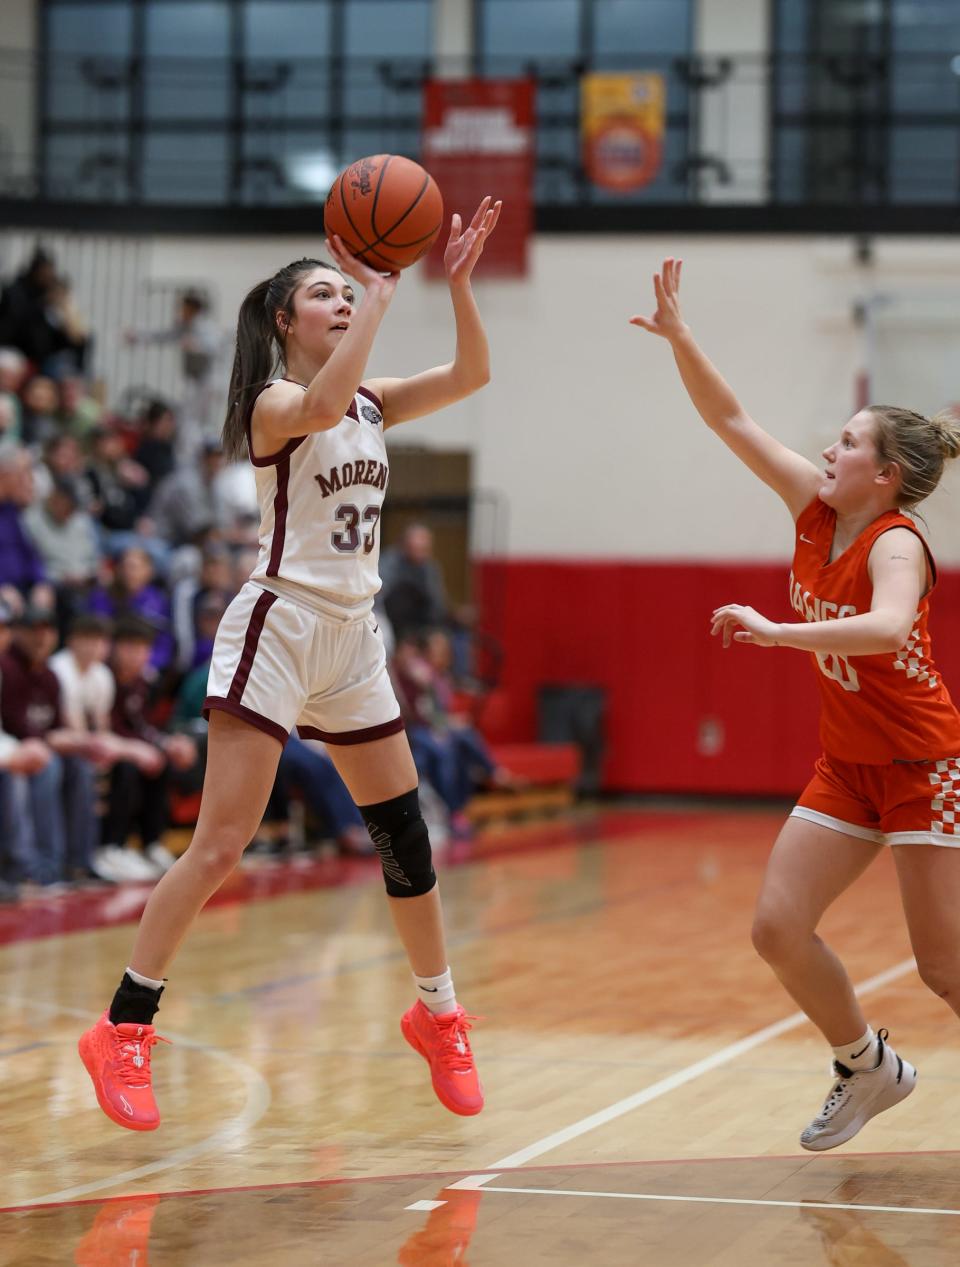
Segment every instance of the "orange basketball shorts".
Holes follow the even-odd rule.
[[[919,844],[960,847],[960,758],[872,765],[846,762],[824,754],[817,760],[813,776],[791,813],[795,816],[865,840],[888,845]]]

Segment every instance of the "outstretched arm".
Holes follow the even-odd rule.
[[[456,330],[456,349],[453,361],[407,378],[382,378],[369,381],[366,385],[383,402],[384,428],[437,411],[477,391],[490,380],[489,355],[486,335],[470,282],[472,271],[499,217],[502,202],[494,202],[487,196],[481,203],[467,229],[463,230],[459,214],[453,214],[444,260],[453,306]]]
[[[683,384],[695,407],[707,424],[746,466],[781,497],[795,519],[815,496],[822,481],[821,473],[814,464],[781,443],[759,426],[744,410],[723,377],[699,347],[681,316],[678,296],[682,261],[668,258],[653,279],[657,308],[652,317],[633,316],[630,323],[663,338],[670,344]]]

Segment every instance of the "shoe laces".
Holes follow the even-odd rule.
[[[473,1068],[473,1059],[467,1032],[472,1028],[472,1022],[484,1019],[459,1010],[448,1015],[435,1016],[440,1040],[439,1061],[448,1069],[458,1072],[465,1072]]]
[[[818,1115],[811,1124],[812,1127],[825,1125],[842,1107],[847,1097],[849,1085],[858,1073],[869,1072],[865,1070],[854,1070],[836,1060],[832,1063],[831,1071],[837,1080],[834,1084]],[[888,1035],[887,1029],[882,1029],[877,1032],[877,1037],[880,1041],[880,1062],[882,1065],[884,1049]]]
[[[838,1062],[834,1062],[832,1070],[837,1079],[824,1103],[818,1116],[812,1125],[825,1124],[842,1107],[847,1095],[848,1084],[854,1075],[854,1071],[849,1070]]]
[[[150,1027],[137,1027],[150,1031],[135,1035],[121,1033],[118,1025],[116,1039],[118,1061],[117,1070],[120,1080],[126,1085],[133,1088],[149,1085],[151,1080],[150,1061],[150,1051],[157,1042],[164,1042],[170,1044],[170,1040],[159,1035]]]

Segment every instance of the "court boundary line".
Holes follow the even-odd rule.
[[[68,1208],[76,1206],[97,1205],[141,1199],[176,1199],[201,1196],[280,1191],[298,1188],[316,1188],[339,1185],[393,1183],[409,1180],[439,1180],[456,1175],[487,1182],[499,1176],[499,1171],[466,1173],[462,1169],[418,1172],[402,1172],[383,1175],[335,1176],[319,1179],[291,1180],[272,1183],[128,1193],[105,1197],[92,1197],[41,1204],[31,1203],[0,1207],[0,1215],[22,1212],[35,1209]],[[794,1161],[801,1165],[816,1165],[821,1155],[787,1154],[751,1154],[698,1157],[651,1158],[619,1161],[550,1163],[529,1168],[527,1174],[574,1170],[690,1165],[694,1166],[734,1162]],[[918,1150],[907,1150],[833,1153],[833,1160],[857,1161],[897,1157],[923,1158],[960,1156],[960,1149]],[[446,1186],[456,1189],[456,1183]]]
[[[656,1202],[687,1203],[788,1208],[795,1209],[822,1209],[875,1213],[917,1214],[960,1217],[960,1208],[938,1208],[831,1203],[826,1202],[696,1196],[672,1194],[650,1194],[603,1192],[597,1191],[483,1186],[483,1194],[497,1192],[527,1195],[537,1195],[626,1199]]]
[[[513,1169],[624,1115],[735,1060],[740,1056],[772,1039],[806,1024],[812,1024],[804,1013],[798,1011],[716,1051],[709,1056],[683,1068],[618,1101],[509,1154],[479,1170],[494,1171]],[[916,968],[915,958],[911,957],[853,987],[855,994],[862,996],[882,988]]]

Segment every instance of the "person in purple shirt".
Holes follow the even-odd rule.
[[[154,582],[154,566],[146,551],[138,547],[129,547],[119,556],[113,583],[108,587],[100,586],[91,593],[88,600],[88,610],[115,620],[122,617],[136,616],[147,622],[155,631],[150,663],[155,670],[162,671],[170,666],[174,658],[175,644],[171,628],[171,603],[166,591]]]
[[[0,586],[7,585],[14,586],[23,596],[30,596],[33,588],[47,580],[42,558],[23,525],[23,512],[35,500],[35,493],[31,458],[26,449],[14,448],[0,454]]]

